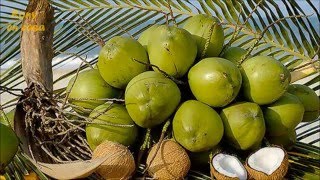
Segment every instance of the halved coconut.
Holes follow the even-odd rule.
[[[258,150],[249,156],[246,162],[246,168],[250,176],[255,179],[274,180],[283,179],[283,178],[286,174],[288,170],[289,163],[288,158],[288,156],[285,150],[279,147],[266,147]]]
[[[219,153],[212,158],[211,165],[211,172],[213,176],[217,179],[226,180],[233,180],[237,179],[242,180],[246,180],[247,178],[247,172],[245,168],[242,164],[237,157],[231,155],[220,153]]]

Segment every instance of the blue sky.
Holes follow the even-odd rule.
[[[310,8],[309,7],[308,2],[305,0],[296,0],[297,4],[299,4],[302,9],[308,14],[310,14],[314,13],[314,10]],[[320,5],[320,0],[310,0],[318,10],[319,13]],[[280,10],[281,9],[285,9],[286,8],[284,4],[283,4],[281,0],[275,0],[275,3],[276,1],[279,5]]]
[[[308,14],[313,14],[314,12],[314,10],[309,6],[307,1],[305,0],[296,0],[296,3],[300,5],[300,6],[303,10],[305,12]],[[288,15],[287,11],[285,6],[281,0],[274,0],[278,5],[280,9],[283,9],[283,13],[285,16]],[[320,10],[320,0],[310,0],[318,10],[318,13]],[[16,3],[13,3],[7,0],[0,0],[1,2],[1,4],[7,5],[9,6],[16,5]],[[10,10],[9,8],[1,6],[1,11],[6,11]],[[200,5],[195,2],[199,0],[190,0],[190,2],[194,1],[195,3],[193,4],[197,7],[200,7]],[[23,1],[27,2],[27,0],[21,0],[19,1]],[[105,0],[108,1],[113,1],[111,0]],[[58,0],[54,0],[56,1]],[[289,0],[285,0],[287,1]]]
[[[314,11],[309,7],[309,6],[306,0],[296,0],[296,1],[304,11],[310,14]],[[318,10],[319,13],[320,5],[320,0],[310,0]],[[273,0],[279,5],[280,9],[285,9],[285,7],[281,0]],[[7,0],[1,0],[2,2],[3,3],[7,5],[12,5],[12,3]],[[4,10],[8,8],[1,7],[2,10]],[[23,1],[27,2],[27,0],[21,0],[19,1]],[[195,0],[193,1],[198,1],[196,0]],[[56,1],[58,0],[54,0]],[[107,1],[109,1],[107,0],[105,0]],[[193,0],[189,0],[191,1]],[[109,0],[110,1],[112,0]]]

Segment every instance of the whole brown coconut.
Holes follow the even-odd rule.
[[[165,140],[161,143],[160,147],[156,153],[157,148],[159,143],[155,144],[151,149],[147,158],[147,164],[149,167],[148,171],[151,176],[156,179],[160,180],[183,179],[187,174],[190,168],[191,164],[189,157],[186,151],[176,142],[172,140]],[[154,158],[152,162],[151,163],[152,158]]]
[[[97,169],[97,173],[101,175],[103,178],[108,179],[115,179],[119,180],[132,178],[131,177],[132,175],[135,170],[135,164],[133,156],[129,150],[124,146],[118,143],[117,143],[110,141],[104,141],[103,143],[96,147],[97,148],[93,151],[93,155],[92,157],[93,159],[106,156],[111,156]]]

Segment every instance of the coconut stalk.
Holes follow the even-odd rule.
[[[39,26],[44,28],[43,31],[22,31],[21,38],[21,46],[20,44],[21,54],[22,72],[28,86],[29,87],[33,84],[40,84],[49,92],[53,92],[53,76],[52,72],[53,44],[53,35],[55,23],[54,20],[54,9],[50,4],[48,0],[30,0],[26,10],[26,14],[33,14],[33,19],[26,15],[22,22],[22,27],[31,26]]]
[[[15,115],[14,125],[17,136],[20,138],[22,151],[35,162],[52,163],[65,163],[77,160],[86,160],[91,158],[91,151],[84,136],[84,130],[85,122],[81,122],[73,123],[69,121],[63,109],[59,106],[58,101],[53,98],[53,81],[52,68],[53,48],[54,14],[54,10],[49,0],[30,0],[26,10],[26,15],[23,20],[22,27],[41,27],[41,31],[34,31],[30,30],[22,32],[21,39],[21,47],[22,66],[23,74],[27,84],[27,88],[23,92],[23,94],[18,103]],[[74,164],[69,167],[83,169],[83,164]],[[99,162],[90,162],[93,164],[100,164],[100,160]],[[32,14],[32,19],[28,14]]]
[[[27,84],[27,88],[23,92],[17,105],[14,120],[14,129],[21,142],[21,146],[22,154],[26,154],[25,158],[33,164],[44,173],[56,179],[72,179],[89,176],[99,166],[110,157],[108,156],[91,160],[92,153],[84,136],[86,121],[81,121],[82,117],[78,116],[79,120],[73,121],[68,119],[69,112],[64,110],[65,101],[61,108],[58,99],[54,99],[53,92],[53,75],[52,71],[53,45],[53,35],[55,23],[54,20],[54,10],[49,0],[30,0],[25,12],[26,14],[22,22],[22,27],[41,27],[39,31],[23,31],[21,35],[21,51],[23,75]]]
[[[45,92],[52,93],[53,89],[52,60],[53,56],[53,52],[52,48],[53,44],[54,16],[54,10],[48,1],[49,0],[30,0],[25,13],[34,15],[32,19],[30,16],[25,15],[22,23],[22,27],[31,26],[40,26],[44,27],[44,31],[22,31],[20,48],[21,50],[21,54],[22,72],[27,84],[28,88],[35,87],[40,87]],[[36,144],[34,139],[29,137],[26,131],[25,117],[25,112],[22,105],[18,105],[15,115],[15,129],[18,136],[22,142],[22,150],[35,159],[39,161],[47,162],[51,162],[47,155],[33,145]],[[21,102],[27,97],[22,97],[19,101]],[[26,93],[23,94],[26,96]]]

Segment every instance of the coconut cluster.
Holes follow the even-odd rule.
[[[124,151],[127,157],[118,162],[119,166],[130,164],[126,171],[122,169],[118,172],[129,172],[123,177],[129,177],[134,169],[132,155],[128,149],[124,150],[125,146],[133,150],[151,142],[141,142],[139,130],[151,129],[160,131],[165,121],[172,118],[172,133],[166,133],[172,135],[173,140],[166,140],[153,146],[150,151],[146,162],[148,171],[151,176],[161,179],[172,179],[185,177],[190,167],[189,153],[193,155],[193,159],[200,159],[194,156],[202,156],[201,164],[212,165],[212,173],[217,177],[239,178],[244,179],[252,175],[251,170],[247,173],[246,169],[236,157],[224,154],[216,156],[209,162],[209,154],[220,145],[241,152],[251,152],[260,148],[265,136],[272,143],[289,149],[295,142],[295,127],[302,121],[309,121],[319,116],[319,100],[311,88],[301,85],[290,85],[291,77],[289,70],[279,61],[269,56],[251,56],[248,51],[240,47],[228,47],[222,52],[224,41],[223,27],[217,18],[205,15],[197,15],[188,19],[182,27],[166,25],[152,25],[141,34],[138,40],[132,38],[116,36],[108,40],[100,52],[96,68],[81,72],[69,82],[68,89],[70,106],[78,113],[87,117],[90,121],[86,127],[86,135],[89,145],[94,152],[94,157],[101,152]],[[111,166],[107,164],[101,167],[100,174],[108,174]],[[104,142],[117,143],[117,148],[108,149]],[[248,163],[247,167],[255,170],[255,165]]]

